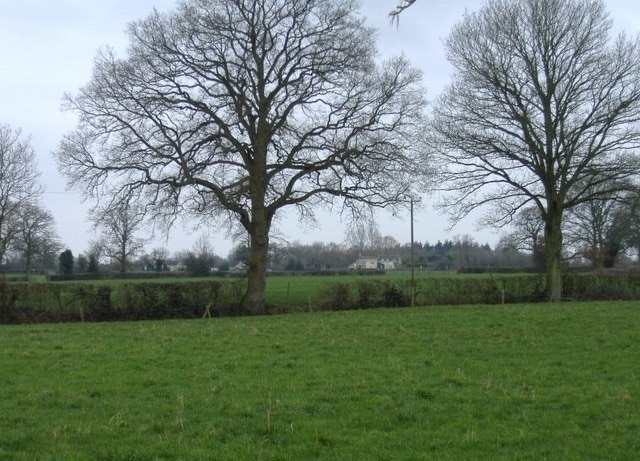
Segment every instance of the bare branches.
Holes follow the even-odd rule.
[[[417,1],[415,0],[402,0],[396,7],[396,8],[389,13],[391,23],[399,24],[399,17],[401,13],[412,5]]]
[[[544,221],[548,291],[551,299],[561,298],[560,262],[562,253],[562,222],[565,211],[600,198],[616,189],[619,183],[637,175],[640,138],[640,41],[621,38],[610,45],[609,36],[610,23],[601,0],[525,0],[518,2],[492,0],[479,12],[467,15],[454,29],[446,43],[450,60],[456,69],[453,82],[444,92],[434,110],[431,145],[448,168],[440,178],[450,193],[444,205],[452,205],[452,217],[458,219],[483,205],[492,205],[491,221],[497,224],[507,224],[525,205],[534,204]]]
[[[90,218],[95,227],[100,230],[101,236],[99,245],[103,254],[117,262],[120,272],[125,272],[131,260],[143,249],[146,239],[139,237],[143,230],[144,214],[140,206],[133,204],[129,197],[118,201],[113,201],[109,204],[92,210]]]
[[[68,106],[81,116],[80,129],[66,137],[57,156],[71,182],[80,181],[93,193],[114,180],[133,188],[153,186],[156,192],[182,188],[181,198],[199,203],[202,191],[207,191],[209,204],[248,218],[256,193],[254,179],[262,184],[259,192],[272,215],[281,207],[325,194],[382,204],[393,202],[383,196],[398,179],[380,181],[386,170],[379,168],[380,161],[398,165],[415,148],[412,136],[421,123],[424,102],[419,75],[405,60],[395,60],[378,69],[372,60],[373,34],[355,14],[355,2],[344,0],[322,10],[323,20],[311,20],[317,2],[298,3],[262,0],[264,6],[253,12],[242,2],[216,10],[219,0],[190,5],[168,18],[156,15],[131,26],[132,50],[127,60],[119,60],[107,52],[99,56],[93,81],[76,96],[68,99]]]
[[[61,168],[71,183],[89,196],[134,196],[143,201],[147,212],[171,221],[179,213],[202,216],[212,224],[229,222],[230,215],[245,228],[258,248],[265,248],[274,218],[283,207],[292,206],[307,211],[338,199],[354,206],[391,206],[416,183],[409,173],[417,161],[423,124],[424,99],[420,73],[401,57],[380,65],[375,60],[374,31],[366,27],[354,0],[307,0],[301,3],[282,0],[186,0],[173,15],[155,14],[130,26],[131,42],[128,55],[120,60],[107,51],[98,57],[92,81],[76,95],[67,99],[68,107],[80,116],[79,129],[65,137],[56,155]]]
[[[11,245],[13,249],[21,254],[25,258],[27,275],[29,278],[34,265],[34,261],[38,258],[44,263],[46,256],[54,253],[62,247],[56,232],[55,225],[55,221],[51,213],[38,204],[26,202],[21,204],[17,219],[17,233]]]
[[[20,129],[14,129],[7,125],[0,125],[0,263],[1,263],[9,246],[13,243],[20,229],[19,222],[22,207],[36,202],[42,192],[42,186],[39,182],[39,174],[37,167],[35,154],[30,144],[29,139],[24,137]]]
[[[453,83],[444,93],[435,109],[433,144],[453,168],[444,187],[457,192],[466,212],[486,203],[495,202],[506,213],[511,213],[501,197],[520,196],[522,200],[534,201],[544,214],[549,200],[560,201],[564,210],[587,200],[600,188],[584,187],[589,182],[606,180],[610,185],[637,172],[637,162],[631,153],[640,146],[640,133],[637,128],[640,117],[640,49],[637,41],[620,39],[612,45],[608,44],[609,23],[601,1],[523,2],[512,4],[495,1],[488,4],[481,12],[469,15],[452,33],[446,43],[452,61],[458,70]],[[516,208],[520,202],[516,199],[511,206]]]

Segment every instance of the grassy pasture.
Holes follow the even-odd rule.
[[[0,326],[0,460],[150,460],[154,459],[303,460],[433,459],[444,460],[535,460],[636,459],[640,448],[640,305],[636,302],[586,303],[386,309],[184,321]]]

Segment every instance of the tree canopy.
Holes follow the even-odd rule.
[[[523,207],[536,206],[544,223],[548,294],[551,299],[561,298],[560,258],[562,247],[562,221],[565,210],[609,195],[638,174],[637,150],[640,144],[640,40],[622,35],[610,40],[611,23],[602,0],[490,0],[481,10],[466,14],[446,40],[448,56],[455,69],[453,80],[435,104],[431,130],[431,147],[442,159],[441,185],[449,193],[443,204],[456,220],[483,205],[493,205],[487,220],[498,225],[508,223]]]
[[[56,154],[61,169],[71,184],[91,197],[137,197],[151,216],[170,222],[178,215],[197,216],[208,226],[238,222],[250,238],[249,283],[241,308],[247,313],[264,311],[264,290],[269,232],[280,209],[296,207],[302,216],[313,217],[314,206],[331,204],[336,197],[348,206],[388,206],[402,201],[415,182],[410,172],[416,165],[424,99],[420,73],[401,57],[378,63],[373,29],[366,26],[355,0],[185,0],[173,13],[155,13],[129,26],[130,47],[125,58],[119,58],[109,49],[99,52],[91,81],[74,96],[66,96],[66,107],[80,116],[77,129],[65,136]]]

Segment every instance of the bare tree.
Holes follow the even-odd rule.
[[[497,246],[501,248],[508,248],[517,251],[530,253],[533,258],[533,263],[537,270],[545,270],[544,239],[544,222],[538,208],[534,206],[529,206],[522,209],[515,215],[511,224],[512,232],[502,236]]]
[[[38,252],[34,261],[34,267],[40,267],[40,269],[43,273],[48,270],[56,268],[56,263],[59,252],[63,246],[57,235],[55,239],[47,239],[42,242],[43,246],[40,247]]]
[[[410,163],[415,169],[418,147],[416,137],[423,119],[424,98],[420,73],[401,57],[380,64],[376,62],[375,31],[365,25],[355,0],[184,0],[173,14],[156,13],[129,26],[130,45],[127,57],[119,60],[109,49],[98,54],[92,80],[75,96],[66,97],[66,106],[79,115],[79,127],[64,138],[56,154],[61,169],[72,184],[90,195],[136,196],[153,216],[171,223],[177,215],[196,214],[208,227],[239,222],[250,238],[247,289],[240,307],[245,313],[263,313],[267,254],[272,224],[282,208],[294,207],[304,216],[313,216],[313,208],[338,199],[348,206],[391,206],[402,200],[412,186]]]
[[[89,241],[88,248],[85,253],[88,260],[88,264],[87,271],[91,273],[95,273],[99,272],[100,267],[105,250],[103,241],[99,239],[93,239]]]
[[[34,259],[40,257],[41,261],[46,261],[48,256],[59,251],[62,247],[56,232],[54,219],[50,212],[38,204],[26,203],[20,207],[17,219],[17,232],[13,242],[12,247],[21,254],[25,258],[27,278],[30,278],[33,267]]]
[[[150,262],[152,266],[154,271],[161,272],[167,270],[167,265],[169,257],[169,252],[166,248],[162,247],[157,247],[152,250],[149,256]]]
[[[535,252],[543,234],[544,228],[544,223],[538,209],[533,206],[521,209],[514,218],[512,224],[513,232],[508,239],[511,243],[510,246],[519,251]]]
[[[380,246],[386,256],[389,252],[393,250],[397,250],[399,248],[400,244],[396,238],[390,235],[383,235],[380,240]]]
[[[603,0],[492,0],[478,12],[467,14],[451,33],[446,42],[449,59],[455,68],[453,81],[440,97],[434,109],[432,146],[446,166],[441,177],[444,190],[452,192],[442,204],[450,209],[454,221],[483,205],[493,205],[489,220],[499,226],[509,222],[518,211],[528,206],[536,206],[544,222],[544,242],[548,297],[553,300],[562,298],[561,261],[563,244],[562,223],[565,210],[611,194],[623,180],[638,173],[638,160],[633,151],[640,146],[640,40],[619,36],[612,44],[609,39],[611,25]]]
[[[204,235],[200,235],[194,243],[191,251],[186,252],[182,260],[188,272],[194,276],[207,276],[216,265],[222,259],[215,255],[214,249],[210,242],[208,237]]]
[[[360,253],[372,253],[379,249],[382,245],[382,236],[377,223],[375,215],[372,213],[367,215],[361,215],[352,220],[345,233],[345,242],[351,249]]]
[[[22,136],[21,130],[12,128],[7,125],[0,125],[0,263],[2,262],[9,247],[13,244],[20,227],[19,219],[21,207],[27,203],[32,203],[42,193],[42,187],[38,180],[39,176],[35,154],[30,144],[29,139]]]
[[[573,248],[576,255],[590,260],[594,269],[609,268],[613,266],[619,253],[624,250],[624,239],[627,234],[627,222],[623,223],[622,215],[627,206],[626,200],[631,194],[621,192],[632,187],[629,183],[620,185],[620,190],[609,196],[604,196],[596,200],[580,204],[568,210],[564,227],[567,244]]]
[[[100,242],[104,255],[117,262],[120,272],[125,273],[132,259],[144,248],[145,240],[137,236],[141,230],[144,219],[144,215],[141,209],[131,204],[129,200],[124,200],[104,208],[100,207],[93,210],[90,218],[96,228],[101,230],[101,237]]]
[[[609,222],[606,223],[605,236],[611,234],[614,242],[621,244],[623,250],[632,250],[636,253],[637,259],[637,263],[640,264],[640,191],[637,186],[635,188],[625,193],[610,206],[614,210],[607,209],[606,211]]]

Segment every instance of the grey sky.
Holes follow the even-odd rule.
[[[177,0],[0,0],[0,122],[22,129],[24,134],[29,135],[37,154],[47,192],[44,197],[45,205],[55,216],[59,233],[65,245],[77,254],[86,250],[91,231],[85,221],[87,208],[92,204],[82,204],[79,194],[65,192],[65,184],[50,156],[63,135],[74,127],[75,116],[59,111],[64,92],[73,92],[89,81],[97,49],[108,45],[123,53],[127,44],[126,27],[129,22],[145,17],[155,7],[162,11],[172,9]],[[390,26],[387,14],[398,0],[362,0],[362,9],[370,24],[379,30],[378,45],[382,58],[403,53],[424,72],[424,83],[429,99],[435,98],[449,78],[450,69],[445,57],[442,40],[465,11],[479,8],[483,2],[476,0],[420,0],[402,15],[399,26]],[[320,227],[311,229],[298,226],[295,217],[285,219],[280,226],[281,233],[290,241],[343,241],[344,229],[338,218],[321,214]],[[416,240],[434,242],[457,234],[476,233],[471,219],[450,231],[446,231],[447,219],[430,210],[429,205],[416,216]],[[636,0],[608,0],[606,4],[613,18],[615,28],[633,34],[640,32],[640,3]],[[163,235],[157,235],[156,243],[149,246],[165,246],[172,251],[190,248],[196,236],[207,232],[203,229],[194,232],[177,227],[166,243]],[[380,213],[380,230],[404,243],[409,240],[407,218],[399,219]],[[212,233],[212,243],[219,254],[226,255],[231,243]],[[477,233],[477,238],[482,242],[496,243],[495,231]]]

